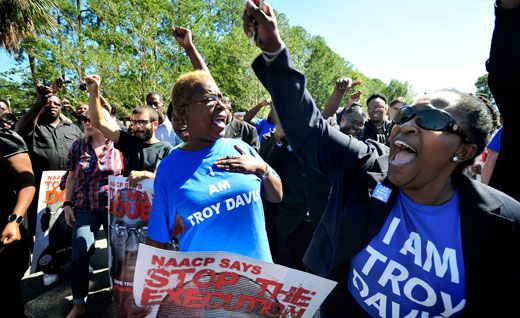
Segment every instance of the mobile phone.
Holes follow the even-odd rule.
[[[79,86],[79,88],[80,90],[85,92],[89,92],[87,87],[86,83],[81,83]]]

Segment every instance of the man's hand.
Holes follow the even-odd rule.
[[[192,35],[190,30],[182,27],[172,27],[173,34],[177,42],[185,49],[189,48],[193,45],[192,40]]]
[[[137,186],[137,182],[146,178],[146,171],[140,171],[132,170],[129,175],[127,179],[127,180],[129,184],[132,188]]]
[[[352,79],[348,78],[338,78],[336,81],[336,85],[335,89],[338,90],[345,91],[350,89],[361,84],[363,82],[359,81],[353,82]]]
[[[62,98],[62,105],[63,107],[68,109],[72,112],[75,113],[75,109],[72,106],[69,100],[65,98]]]
[[[21,239],[21,236],[19,228],[19,224],[15,222],[11,222],[7,223],[2,233],[1,234],[0,242],[5,245],[7,245]]]
[[[257,45],[261,49],[268,52],[274,52],[280,49],[283,42],[279,34],[275,15],[273,10],[270,5],[264,3],[264,7],[262,11],[257,5],[259,4],[259,0],[249,0],[246,5],[246,9],[242,17],[244,31],[250,39],[255,33],[255,28],[254,21],[258,21],[258,26],[256,32],[258,32],[259,40]]]
[[[100,79],[99,75],[90,75],[86,77],[85,78],[84,80],[90,93],[99,93],[100,83]]]
[[[52,89],[49,87],[45,86],[41,84],[37,84],[36,91],[37,100],[37,104],[42,105],[42,106],[47,104],[48,100],[52,95]]]
[[[66,224],[70,227],[74,227],[75,217],[74,213],[71,207],[71,206],[65,206],[64,208],[65,218]]]

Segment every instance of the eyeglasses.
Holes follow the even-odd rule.
[[[414,107],[408,106],[402,106],[397,112],[394,117],[393,122],[398,125],[401,125],[407,122],[416,116],[416,124],[421,128],[433,131],[444,131],[459,134],[465,142],[469,143],[470,139],[465,135],[462,129],[451,114],[441,109],[433,108],[429,108],[420,110],[416,110]]]
[[[131,124],[134,125],[145,125],[149,123],[154,122],[154,120],[130,120]]]
[[[147,234],[147,226],[139,228],[131,227],[127,228],[118,224],[111,224],[110,226],[117,238],[115,243],[118,245],[122,245],[126,242],[128,238],[130,233],[134,232],[137,239],[139,243],[144,243],[146,242]]]
[[[191,103],[196,102],[194,103],[204,104],[210,107],[214,107],[220,101],[222,105],[227,106],[231,103],[230,98],[226,96],[210,95],[208,95],[202,99],[194,101],[189,101],[182,104],[182,106],[185,106],[190,104]]]

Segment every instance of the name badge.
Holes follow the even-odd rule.
[[[378,183],[372,195],[372,197],[373,197],[385,203],[387,203],[392,191],[392,189],[380,183]]]

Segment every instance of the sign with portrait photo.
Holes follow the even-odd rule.
[[[264,317],[309,318],[313,316],[321,304],[337,283],[308,273],[244,256],[226,252],[179,252],[160,249],[140,244],[134,280],[134,295],[135,303],[141,306],[151,306],[149,317]]]
[[[132,295],[133,287],[133,279],[137,257],[138,244],[146,242],[148,220],[153,198],[153,180],[147,179],[140,181],[135,188],[131,188],[127,181],[127,177],[111,176],[109,178],[108,242],[109,265],[111,280],[111,284],[113,288],[114,312],[114,317],[126,317],[126,313],[124,310],[124,303],[127,298]]]
[[[49,272],[63,264],[69,263],[72,255],[72,228],[67,225],[65,221],[65,216],[63,212],[63,203],[65,200],[65,190],[60,190],[60,184],[66,172],[64,171],[44,171],[42,175],[39,192],[37,211],[37,221],[31,273],[35,273],[41,271]]]

